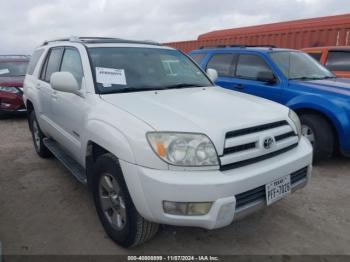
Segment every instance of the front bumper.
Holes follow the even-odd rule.
[[[182,171],[160,170],[151,169],[134,165],[120,160],[120,162],[129,191],[135,205],[139,213],[148,220],[159,223],[182,226],[192,226],[210,229],[219,228],[229,225],[232,221],[243,217],[261,208],[266,206],[266,199],[258,199],[254,202],[236,209],[236,196],[242,193],[261,187],[270,182],[287,175],[306,168],[306,176],[293,185],[292,183],[292,192],[306,185],[311,175],[312,165],[312,147],[306,139],[302,138],[298,146],[291,150],[278,156],[247,166],[226,171],[212,170],[214,171]],[[184,216],[172,215],[164,213],[162,204],[164,200],[176,202],[214,202],[208,214],[201,216]]]
[[[16,113],[25,112],[26,110],[21,93],[17,94],[10,93],[6,92],[1,92],[0,90],[0,111],[2,111],[8,113]]]

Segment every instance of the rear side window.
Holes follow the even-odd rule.
[[[236,73],[236,77],[245,79],[256,80],[260,72],[272,72],[270,68],[262,58],[258,56],[254,55],[240,55],[238,58]]]
[[[44,51],[44,49],[38,49],[40,50],[36,50],[33,54],[30,60],[30,62],[28,66],[27,73],[27,74],[32,75],[34,71],[38,61],[43,53]]]
[[[200,64],[205,56],[207,55],[205,54],[192,54],[190,55],[193,60],[198,64]]]
[[[60,71],[65,72],[70,72],[76,79],[80,86],[83,76],[83,70],[80,56],[79,51],[73,48],[66,48],[62,59],[61,67]]]
[[[321,52],[311,52],[313,53],[308,53],[308,55],[309,55],[317,61],[320,62],[320,61],[322,54]]]
[[[209,68],[214,69],[217,71],[219,76],[224,77],[232,77],[235,69],[233,64],[234,56],[233,54],[214,54],[210,59],[207,65],[207,69]]]
[[[49,55],[47,57],[42,71],[41,78],[43,81],[50,82],[51,75],[54,73],[59,71],[61,60],[62,56],[63,48],[52,48],[50,51]]]
[[[326,65],[327,68],[332,71],[350,71],[350,52],[346,51],[329,51],[327,60]]]

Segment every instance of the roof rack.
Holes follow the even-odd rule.
[[[66,38],[62,38],[45,41],[42,45],[43,46],[53,42],[63,42],[61,41],[68,42],[91,43],[123,43],[140,44],[155,45],[159,46],[162,44],[155,42],[146,40],[144,41],[130,40],[118,38],[104,37],[81,37],[71,36],[73,37]]]
[[[276,46],[272,45],[251,45],[237,44],[223,45],[225,44],[221,45],[213,46],[202,46],[198,49],[211,48],[235,48],[235,47],[240,48],[244,48],[261,47],[272,48],[276,48]]]

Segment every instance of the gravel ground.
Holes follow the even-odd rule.
[[[211,231],[201,229],[164,226],[155,238],[141,246],[128,250],[119,247],[107,237],[97,217],[92,199],[87,189],[76,181],[55,158],[47,160],[40,159],[34,151],[26,120],[22,118],[0,120],[0,239],[5,254],[117,254],[247,254],[350,254],[350,159],[336,157],[314,168],[313,178],[307,187],[274,205],[247,218],[222,229]]]

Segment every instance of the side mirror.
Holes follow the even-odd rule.
[[[272,84],[276,83],[276,79],[274,75],[271,71],[262,71],[258,73],[257,78],[258,81],[266,82],[267,83]]]
[[[80,88],[78,83],[72,73],[68,72],[56,72],[51,75],[50,81],[51,87],[55,90],[63,92],[72,93],[76,94],[79,93]]]
[[[212,82],[215,82],[217,80],[218,76],[218,72],[214,69],[208,68],[206,72],[207,72],[208,77],[210,78]]]

